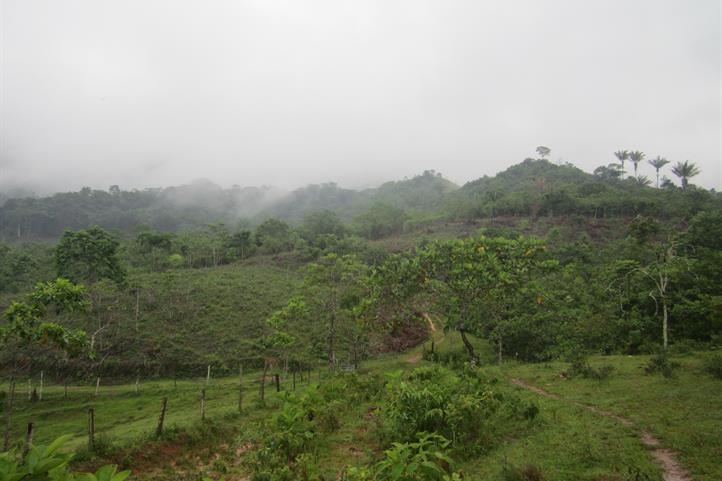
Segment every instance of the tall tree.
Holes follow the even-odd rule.
[[[434,296],[437,305],[446,320],[445,328],[458,330],[472,362],[478,362],[478,357],[468,335],[481,335],[491,327],[487,324],[497,317],[494,312],[500,305],[499,296],[507,297],[519,291],[524,277],[530,270],[539,265],[542,248],[540,241],[528,239],[481,238],[431,243],[419,251],[416,262],[420,271],[419,279],[426,290]]]
[[[660,184],[660,178],[659,174],[661,169],[670,162],[670,161],[658,155],[656,158],[648,160],[648,163],[655,168],[656,174],[656,187],[659,188]]]
[[[621,166],[621,177],[624,178],[625,170],[625,161],[629,159],[629,151],[627,150],[621,150],[614,152],[615,157],[617,158]]]
[[[111,279],[120,285],[124,283],[126,274],[118,256],[118,241],[105,230],[97,226],[75,232],[66,229],[55,250],[55,258],[56,268],[59,276],[67,278],[75,282],[84,281],[92,284],[103,278]]]
[[[629,152],[629,159],[633,162],[635,178],[639,177],[638,176],[638,164],[644,160],[646,156],[643,152],[639,151],[631,151],[633,152]]]
[[[349,255],[340,256],[334,253],[329,253],[320,258],[317,262],[309,265],[307,271],[307,281],[309,285],[321,289],[316,297],[320,302],[327,316],[326,323],[326,333],[327,357],[329,365],[333,368],[337,362],[337,355],[340,327],[340,323],[345,320],[350,320],[344,315],[349,305],[349,299],[353,299],[358,297],[357,293],[362,289],[367,267],[358,260],[355,256]]]
[[[672,169],[672,173],[680,178],[681,180],[682,189],[685,191],[688,185],[689,178],[698,175],[701,171],[695,164],[690,162],[687,159],[684,163],[678,162],[674,165]]]
[[[536,151],[540,157],[542,159],[546,159],[544,158],[551,154],[551,149],[545,146],[538,146],[537,148],[536,146]]]

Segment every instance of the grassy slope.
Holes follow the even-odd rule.
[[[615,365],[616,371],[608,381],[562,380],[558,374],[567,368],[567,364],[529,365],[506,364],[500,367],[489,365],[482,369],[498,380],[495,390],[539,404],[540,413],[536,421],[509,433],[481,457],[460,461],[458,468],[467,473],[467,479],[503,480],[504,466],[537,466],[549,480],[565,481],[615,479],[661,479],[661,472],[637,437],[635,430],[566,402],[544,398],[511,385],[507,381],[513,377],[521,378],[566,398],[598,406],[623,415],[659,436],[666,445],[678,451],[681,459],[700,481],[718,480],[722,474],[718,462],[722,439],[722,384],[699,372],[700,356],[696,355],[681,359],[683,366],[675,379],[667,380],[659,376],[646,376],[641,369],[645,357],[613,356],[593,359],[592,364],[608,363]],[[59,388],[46,389],[46,400],[33,406],[23,399],[19,400],[14,430],[19,435],[25,423],[31,420],[37,422],[39,440],[44,441],[66,432],[76,433],[75,446],[84,444],[85,414],[88,404],[96,407],[98,432],[115,443],[140,443],[155,428],[160,400],[166,394],[169,398],[168,425],[187,427],[198,426],[198,395],[204,380],[178,382],[177,391],[170,380],[142,384],[139,397],[134,394],[132,384],[103,388],[97,399],[92,395],[93,387],[72,388],[69,402],[63,401]],[[345,465],[365,463],[379,456],[379,447],[373,432],[375,418],[372,408],[383,407],[378,401],[345,407],[339,414],[341,425],[339,430],[325,437],[318,452],[320,463],[331,477]],[[237,378],[213,379],[208,391],[208,416],[242,431],[250,418],[233,416],[237,409]],[[227,479],[237,479],[244,467],[237,465],[240,440],[219,439],[201,460],[196,448],[183,453],[186,469],[208,472],[215,458],[231,468]],[[408,371],[426,363],[417,356],[418,350],[398,355],[386,355],[365,363],[365,368],[381,372]],[[257,395],[258,372],[245,376],[247,416],[256,420],[267,416],[278,402],[275,393],[270,393],[269,409],[260,411],[253,402]],[[461,349],[460,340],[453,334],[437,340],[438,350]],[[167,466],[160,471],[138,473],[137,479],[171,479],[172,470]],[[487,358],[493,355],[481,342],[476,343]]]
[[[674,378],[666,379],[660,375],[645,375],[642,368],[647,361],[647,356],[613,356],[593,358],[591,365],[611,364],[616,369],[608,380],[601,382],[584,379],[565,380],[558,375],[569,366],[563,363],[529,365],[508,365],[502,370],[505,376],[517,377],[565,398],[596,406],[626,417],[650,431],[661,439],[665,445],[677,451],[681,460],[691,471],[695,478],[704,481],[715,481],[722,478],[722,382],[714,379],[702,372],[701,365],[704,354],[699,354],[676,359],[682,366]]]

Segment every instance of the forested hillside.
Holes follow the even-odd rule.
[[[434,172],[360,192],[329,184],[311,186],[278,198],[272,189],[223,189],[210,184],[137,192],[87,190],[40,199],[7,200],[0,210],[5,241],[0,244],[0,369],[12,391],[16,379],[28,379],[28,407],[19,417],[23,423],[55,407],[39,403],[36,382],[53,383],[56,407],[68,410],[69,424],[52,424],[58,434],[72,426],[76,446],[85,420],[83,399],[98,399],[101,383],[134,382],[139,414],[131,430],[124,425],[129,393],[103,401],[104,413],[117,423],[106,430],[124,442],[134,442],[128,432],[146,432],[153,415],[140,398],[139,380],[162,387],[142,389],[154,394],[172,389],[177,426],[189,427],[197,394],[177,387],[205,378],[200,401],[228,402],[230,381],[211,384],[211,376],[240,375],[235,411],[261,420],[248,440],[236,440],[233,467],[202,468],[218,477],[229,469],[265,480],[326,479],[339,473],[354,481],[386,481],[384,465],[414,466],[394,449],[438,454],[434,481],[469,479],[451,468],[454,458],[469,470],[502,479],[536,480],[543,470],[571,480],[584,473],[613,473],[625,453],[635,453],[629,463],[643,479],[659,479],[660,472],[635,440],[618,453],[604,439],[619,439],[623,429],[593,425],[600,438],[587,444],[603,454],[591,459],[561,445],[558,459],[533,451],[534,466],[498,464],[546,441],[583,431],[576,422],[591,423],[577,413],[559,429],[546,402],[535,402],[497,381],[497,376],[544,374],[554,364],[553,379],[603,383],[612,377],[622,391],[648,385],[647,403],[663,405],[664,380],[685,376],[675,389],[698,402],[712,403],[722,368],[722,357],[711,352],[722,348],[722,207],[720,195],[689,184],[652,187],[637,176],[622,180],[618,169],[607,166],[591,175],[571,166],[530,159],[499,174],[457,187]],[[707,418],[696,413],[691,433],[665,403],[671,425],[640,415],[664,436],[678,436],[687,463],[711,481],[719,470],[710,462],[716,437],[705,435],[704,450],[692,449]],[[366,446],[370,455],[352,460],[324,440],[344,438]],[[207,443],[237,432],[237,426],[196,434]],[[560,398],[515,377],[510,384],[556,401]],[[283,394],[281,384],[294,387],[305,378],[304,394]],[[93,456],[119,455],[123,447],[89,450]],[[496,460],[492,468],[476,465],[470,453]],[[176,474],[149,470],[146,479],[175,479]],[[137,451],[126,452],[118,464],[134,467]],[[79,394],[71,408],[64,405],[69,385]],[[243,407],[244,391],[258,393],[252,408]],[[265,386],[273,381],[278,391],[267,405]],[[5,432],[18,431],[18,421],[7,418]],[[620,390],[607,389],[604,393],[617,403]],[[615,415],[590,407],[590,413],[615,419]],[[278,407],[269,425],[262,418]],[[692,394],[698,384],[711,392]],[[565,390],[545,377],[551,388]],[[637,379],[657,374],[661,380]],[[571,468],[559,460],[574,459]]]

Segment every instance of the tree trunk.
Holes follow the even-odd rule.
[[[465,330],[459,330],[462,340],[470,358],[470,362],[475,365],[478,364],[478,358],[476,354],[473,346],[467,337]]]
[[[663,296],[662,300],[663,316],[663,346],[664,350],[667,350],[668,344],[668,312],[666,300]]]
[[[268,361],[264,359],[264,369],[262,375],[259,391],[260,399],[262,403],[264,401],[265,393],[265,382],[268,369]]]

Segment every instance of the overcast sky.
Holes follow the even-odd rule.
[[[613,160],[613,150],[637,149],[675,161],[690,159],[703,169],[693,183],[722,189],[722,13],[720,0],[526,0],[472,1],[450,0],[285,0],[197,0],[0,0],[0,117],[0,185],[27,184],[38,191],[73,190],[85,185],[104,189],[115,183],[125,188],[174,185],[205,177],[225,186],[270,184],[288,189],[312,182],[336,181],[343,186],[362,187],[435,169],[458,183],[493,174],[534,154],[537,144],[551,147],[553,161],[568,161],[588,171]],[[653,178],[653,170],[645,165],[641,172]]]

